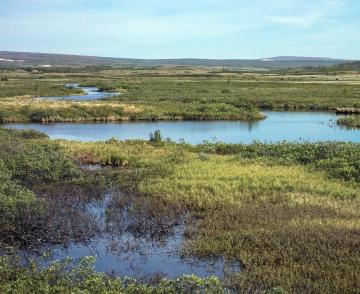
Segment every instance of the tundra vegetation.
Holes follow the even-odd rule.
[[[8,293],[25,292],[64,293],[73,292],[122,293],[222,293],[231,291],[261,293],[331,293],[357,293],[360,286],[360,199],[360,145],[355,143],[327,142],[317,143],[229,144],[205,142],[195,146],[163,140],[160,131],[153,132],[148,141],[120,141],[113,139],[103,142],[84,143],[64,140],[54,141],[35,131],[0,130],[0,292]],[[260,108],[321,110],[334,111],[338,108],[359,108],[360,80],[358,74],[288,74],[281,72],[252,73],[246,72],[229,72],[213,69],[161,69],[100,70],[95,72],[45,72],[35,75],[27,72],[8,70],[1,73],[7,80],[0,81],[0,116],[3,121],[35,121],[39,122],[123,119],[260,119]],[[160,279],[152,284],[145,284],[132,279],[112,276],[94,271],[90,257],[74,263],[68,260],[41,267],[31,260],[24,264],[21,253],[28,249],[40,254],[56,245],[67,245],[73,242],[86,242],[98,233],[98,227],[82,211],[81,206],[94,199],[101,199],[107,189],[120,190],[128,194],[138,220],[136,227],[139,232],[158,231],[171,228],[177,220],[187,218],[181,255],[204,259],[219,257],[240,262],[242,269],[223,280],[212,277],[202,279],[192,276],[184,276],[174,280]],[[52,101],[34,98],[38,96],[77,94],[77,90],[62,87],[66,82],[77,82],[125,93],[103,101]],[[104,168],[94,172],[81,169],[82,164],[100,164]],[[141,226],[141,222],[151,219],[151,226]]]
[[[1,249],[5,254],[1,261],[1,290],[10,292],[15,289],[40,287],[59,291],[97,289],[134,293],[140,289],[145,293],[161,293],[202,289],[208,292],[220,293],[229,289],[246,292],[278,291],[301,292],[327,292],[331,291],[355,293],[359,285],[360,261],[358,253],[360,234],[359,212],[360,150],[359,144],[345,143],[292,143],[236,145],[206,143],[195,146],[162,141],[160,133],[153,134],[150,141],[118,141],[114,139],[104,142],[86,143],[50,140],[40,133],[32,131],[1,130]],[[16,261],[16,250],[30,247],[41,252],[44,247],[51,248],[51,244],[64,244],[89,238],[89,232],[95,232],[93,224],[72,211],[73,217],[83,225],[73,227],[61,215],[66,206],[67,196],[90,199],[101,197],[104,189],[110,185],[132,193],[137,204],[146,203],[147,216],[158,218],[163,222],[178,217],[188,216],[182,255],[203,259],[220,256],[241,262],[241,271],[222,282],[215,278],[201,279],[186,276],[173,281],[163,280],[152,286],[108,276],[93,271],[87,259],[68,272],[69,264],[55,263],[45,270],[32,263],[24,268]],[[95,175],[81,170],[75,162],[102,164],[113,168],[100,171]]]
[[[334,111],[338,108],[350,107],[358,108],[360,95],[360,77],[359,73],[345,72],[335,74],[282,71],[254,72],[231,71],[205,68],[162,67],[151,69],[129,69],[97,70],[86,72],[55,72],[43,70],[41,74],[33,74],[25,70],[0,70],[0,76],[7,79],[0,81],[0,121],[28,121],[42,122],[65,121],[164,120],[253,120],[264,119],[260,109],[293,109]],[[98,86],[100,90],[115,90],[123,94],[108,98],[111,106],[98,101],[88,102],[51,101],[35,98],[47,96],[60,96],[80,94],[79,89],[63,87],[67,83],[78,83],[82,85]]]

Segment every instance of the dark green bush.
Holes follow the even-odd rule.
[[[208,142],[197,146],[199,152],[222,154],[231,154],[240,156],[244,158],[271,158],[285,164],[291,164],[296,163],[310,166],[324,170],[333,177],[349,181],[353,181],[360,182],[360,145],[355,143],[327,142],[311,143],[307,142],[301,143],[291,143],[287,142],[268,144],[257,142],[250,144],[229,144],[219,143],[213,144]]]
[[[162,141],[162,136],[160,130],[155,130],[155,131],[150,133],[149,137],[149,141],[153,143],[161,143]]]

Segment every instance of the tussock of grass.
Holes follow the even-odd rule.
[[[349,128],[360,128],[360,115],[354,115],[350,116],[342,117],[337,120],[337,124],[344,127]]]
[[[119,141],[115,139],[111,139],[105,142],[89,142],[85,143],[77,142],[61,141],[60,143],[64,146],[80,161],[88,163],[96,163],[104,165],[116,165],[132,167],[148,167],[157,164],[158,161],[162,162],[164,160],[178,153],[184,156],[185,152],[175,145],[171,144],[160,148],[155,144],[150,144],[147,142],[139,140],[137,141]]]

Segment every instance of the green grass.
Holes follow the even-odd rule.
[[[0,76],[8,79],[0,82],[0,104],[3,111],[2,117],[28,121],[32,118],[24,114],[25,110],[19,106],[5,106],[14,97],[59,96],[80,93],[75,89],[69,89],[62,86],[69,82],[75,82],[86,85],[96,85],[103,90],[115,90],[124,93],[107,100],[141,109],[129,115],[120,115],[107,110],[107,117],[116,117],[116,120],[128,119],[139,120],[256,120],[264,118],[258,108],[275,109],[288,109],[321,110],[333,111],[338,108],[353,107],[359,107],[360,89],[359,74],[340,74],[335,76],[323,74],[303,74],[287,72],[279,73],[247,73],[235,72],[231,73],[219,72],[212,69],[196,69],[192,68],[180,71],[175,68],[144,69],[105,70],[97,72],[55,73],[32,74],[19,71],[7,71],[0,72]],[[81,102],[70,105],[75,110],[66,112],[62,109],[57,110],[56,121],[70,121],[97,120],[106,120],[103,115],[91,113],[85,114],[75,107],[82,108]],[[41,116],[41,121],[46,121],[48,116]]]
[[[74,159],[66,149],[57,142],[49,140],[46,135],[33,131],[17,131],[0,129],[0,247],[1,251],[0,262],[0,293],[7,293],[136,293],[226,293],[219,279],[212,277],[201,279],[195,276],[183,276],[173,280],[161,279],[151,285],[140,283],[130,278],[113,278],[103,273],[96,272],[93,267],[94,258],[90,257],[83,259],[78,262],[63,261],[54,263],[47,267],[40,267],[35,262],[25,265],[22,259],[15,254],[19,248],[31,250],[36,243],[59,244],[58,236],[68,232],[60,233],[58,218],[54,228],[49,228],[50,222],[47,202],[56,200],[60,195],[56,192],[62,185],[71,189],[67,191],[74,198],[81,197],[81,190],[73,189],[77,186],[87,188],[82,193],[88,197],[98,189],[103,190],[101,176],[97,175],[96,179],[89,174],[84,174],[74,162]],[[140,153],[145,144],[137,147]],[[156,149],[149,146],[149,154]],[[60,210],[64,208],[60,206],[55,209]],[[77,229],[74,234],[80,234]],[[8,257],[5,252],[11,253]]]
[[[11,122],[39,122],[43,123],[54,122],[66,122],[107,121],[119,121],[128,120],[137,113],[142,111],[141,108],[130,105],[126,105],[122,103],[113,103],[101,101],[97,102],[83,102],[61,101],[51,101],[28,98],[21,97],[4,99],[0,102],[1,106],[0,113],[0,122],[4,123]]]
[[[86,178],[74,164],[74,160],[89,163],[98,163],[115,167],[109,174],[113,182],[134,192],[139,201],[151,201],[150,214],[160,216],[168,210],[176,209],[189,216],[182,254],[199,258],[218,257],[237,260],[242,264],[242,270],[223,282],[239,291],[248,292],[264,291],[278,286],[289,292],[338,292],[355,293],[359,283],[360,259],[356,253],[360,238],[360,187],[359,144],[349,143],[282,143],[269,145],[258,143],[246,145],[206,144],[197,146],[160,142],[130,141],[122,142],[112,139],[106,142],[84,143],[65,141],[53,142],[37,132],[21,132],[1,130],[1,166],[3,212],[0,232],[8,234],[11,227],[12,233],[28,219],[25,215],[45,213],[36,194],[37,186],[59,184],[68,186],[74,183],[82,183],[91,188],[94,182]],[[41,288],[48,284],[48,270],[31,270],[18,268],[4,264],[3,274],[6,287],[16,287],[25,283],[33,287],[32,281],[40,281]],[[114,284],[123,287],[122,280],[109,280],[100,273],[92,273],[90,286],[105,289]],[[88,289],[82,284],[73,283],[63,274],[50,285],[65,287]],[[37,227],[42,228],[45,224],[38,221]],[[135,283],[136,287],[146,287],[152,287]],[[195,285],[203,285],[203,280],[199,280]],[[93,278],[101,284],[93,282]]]
[[[305,165],[319,170],[326,171],[328,175],[342,180],[360,182],[360,165],[358,164],[360,160],[360,152],[359,145],[353,143],[329,142],[307,143],[309,142],[299,143],[290,143],[286,142],[271,144],[258,142],[253,144],[227,144],[219,143],[215,144],[207,143],[194,147],[199,152],[211,153],[225,155],[236,155],[243,158],[256,159],[261,160],[272,159],[279,163],[288,165],[297,164]]]
[[[192,238],[184,249],[189,254],[194,254],[201,257],[224,255],[228,258],[241,260],[244,269],[233,282],[241,289],[249,288],[254,290],[258,287],[268,288],[279,285],[291,292],[308,290],[312,291],[327,292],[336,289],[336,292],[349,291],[356,281],[352,273],[359,270],[359,259],[353,252],[359,244],[360,225],[358,212],[360,189],[359,185],[352,185],[339,181],[331,180],[321,173],[315,173],[299,166],[283,166],[270,163],[261,163],[246,159],[236,159],[226,156],[212,156],[207,160],[194,159],[185,164],[177,166],[171,175],[143,181],[140,185],[140,192],[148,197],[159,198],[169,203],[180,203],[196,214],[202,220],[197,223],[195,231],[191,229]],[[342,246],[351,246],[346,249]]]
[[[298,81],[284,80],[280,77],[270,79],[265,75],[247,77],[236,76],[228,78],[224,77],[211,77],[207,78],[195,77],[180,78],[172,77],[148,77],[127,79],[126,83],[128,90],[126,94],[113,99],[120,99],[123,101],[135,101],[151,103],[164,101],[174,103],[224,103],[237,107],[257,107],[275,109],[310,109],[333,110],[338,107],[351,107],[359,104],[360,92],[360,85],[328,83],[322,81],[321,77],[317,77],[312,81],[302,80]]]
[[[195,222],[188,227],[186,235],[188,239],[183,248],[183,254],[204,258],[218,256],[239,260],[242,264],[242,271],[231,278],[230,284],[239,290],[252,292],[279,286],[290,292],[340,292],[355,293],[359,283],[360,259],[356,252],[359,245],[360,227],[359,217],[360,199],[360,170],[357,163],[360,150],[359,144],[338,143],[298,144],[293,143],[237,145],[211,144],[197,146],[177,145],[172,143],[150,144],[142,141],[122,142],[112,140],[106,143],[79,143],[61,142],[79,159],[113,165],[111,158],[124,163],[127,169],[146,170],[133,183],[142,196],[164,207],[181,207],[193,216]]]
[[[232,276],[228,283],[239,291],[254,292],[280,287],[290,292],[301,293],[305,292],[324,293],[334,292],[355,293],[360,285],[360,259],[357,253],[360,243],[359,201],[360,189],[360,145],[352,143],[293,143],[236,145],[226,144],[204,144],[197,146],[159,142],[132,141],[122,142],[113,139],[106,142],[86,143],[64,141],[54,142],[35,132],[19,132],[0,129],[0,233],[6,244],[18,242],[24,244],[23,236],[38,236],[37,232],[46,231],[46,202],[38,194],[48,186],[50,192],[56,186],[87,186],[86,193],[97,187],[96,179],[84,175],[74,163],[75,160],[112,166],[111,181],[134,192],[142,201],[151,201],[156,212],[177,208],[190,217],[182,250],[182,254],[204,258],[218,256],[241,261],[242,271]],[[147,120],[170,119],[233,119],[252,120],[261,118],[259,108],[283,109],[332,110],[339,108],[359,108],[360,86],[358,74],[332,76],[328,75],[225,73],[204,70],[201,74],[183,74],[164,69],[144,70],[139,69],[73,73],[51,73],[36,75],[12,71],[0,73],[0,77],[7,76],[0,83],[0,116],[1,122],[18,121],[42,122],[141,119]],[[99,102],[38,101],[31,96],[73,94],[73,90],[62,87],[67,81],[98,85],[105,89],[123,90],[125,94]],[[5,290],[48,285],[51,270],[23,270],[2,262],[1,283]],[[97,289],[111,289],[124,286],[120,279],[113,283],[101,274],[92,273],[89,283]],[[80,290],[90,289],[66,276],[61,275],[52,286],[68,291],[69,284]],[[357,126],[357,117],[346,117],[342,125]],[[152,293],[160,288],[145,288]],[[135,283],[137,287],[150,287]]]
[[[28,79],[20,79],[5,81],[0,81],[0,98],[19,96],[25,96],[29,95],[35,97],[56,96],[79,95],[83,93],[83,90],[65,87],[63,83],[55,80],[53,81],[43,81],[33,78]]]

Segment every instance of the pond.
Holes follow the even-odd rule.
[[[121,94],[120,93],[111,91],[100,91],[97,87],[91,86],[80,86],[77,84],[66,84],[65,87],[71,88],[75,88],[83,90],[84,94],[82,95],[59,96],[41,97],[40,98],[56,100],[66,100],[85,101],[98,100],[117,95]]]
[[[241,270],[240,262],[227,260],[222,257],[216,258],[208,258],[200,260],[192,257],[181,257],[181,247],[184,243],[184,232],[186,225],[181,219],[163,231],[163,226],[155,221],[144,212],[134,212],[134,204],[130,198],[126,205],[119,205],[127,196],[121,193],[106,193],[101,199],[83,203],[78,196],[63,202],[61,211],[57,211],[53,214],[60,214],[61,218],[67,219],[70,224],[69,229],[78,232],[82,232],[82,239],[61,245],[50,246],[46,260],[32,251],[22,251],[26,261],[29,257],[36,260],[42,265],[47,265],[56,260],[63,260],[68,257],[76,260],[83,257],[90,256],[96,256],[95,270],[118,276],[130,276],[142,281],[150,281],[157,277],[165,277],[174,278],[187,274],[194,274],[200,277],[214,276],[224,278]],[[81,230],[84,222],[91,224],[87,229]],[[83,239],[88,241],[79,241]]]
[[[301,112],[279,111],[263,111],[267,118],[263,120],[254,122],[226,121],[173,121],[102,123],[67,123],[45,124],[27,123],[29,124],[5,124],[4,126],[8,128],[23,129],[35,129],[43,132],[55,139],[64,139],[84,141],[89,141],[106,140],[114,137],[122,140],[131,139],[149,139],[149,133],[159,129],[164,138],[169,138],[175,141],[182,139],[191,144],[197,144],[201,143],[205,140],[214,141],[222,141],[226,143],[250,143],[256,140],[264,142],[293,141],[308,141],[312,142],[321,141],[343,141],[360,142],[360,130],[348,129],[342,128],[336,125],[336,120],[338,117],[335,113],[327,112]]]

